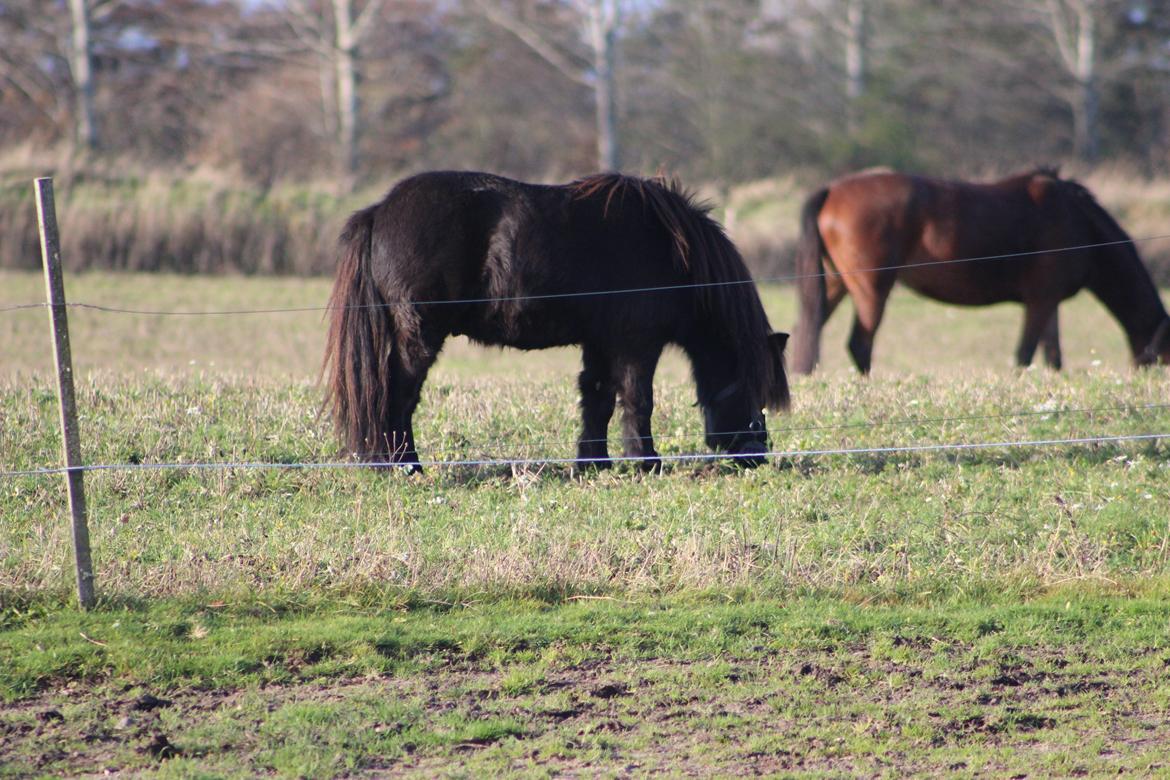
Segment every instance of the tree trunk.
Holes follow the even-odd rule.
[[[600,170],[615,171],[620,170],[620,150],[617,126],[615,55],[618,18],[618,0],[592,0],[589,9],[589,34],[593,57],[595,82],[594,89],[597,141],[598,166]]]
[[[1073,131],[1074,153],[1085,162],[1096,162],[1099,152],[1099,129],[1096,13],[1099,7],[1097,0],[1047,0],[1049,23],[1060,55],[1067,72],[1072,76],[1074,87],[1069,101],[1073,116]]]
[[[1098,94],[1096,59],[1096,27],[1091,8],[1078,4],[1077,59],[1075,73],[1077,91],[1074,106],[1074,146],[1076,154],[1085,162],[1096,162],[1099,152]]]
[[[532,51],[571,80],[588,88],[593,94],[597,144],[597,165],[600,170],[615,171],[620,170],[621,158],[617,116],[616,77],[616,46],[621,0],[572,0],[572,5],[583,22],[583,31],[588,45],[591,62],[584,66],[571,56],[567,56],[539,30],[530,26],[513,12],[504,10],[493,0],[476,0],[488,20],[508,31]]]
[[[75,91],[75,139],[80,146],[92,150],[97,148],[99,141],[95,120],[94,99],[94,91],[89,34],[90,33],[87,0],[68,0],[72,19],[72,44],[70,54],[70,63]]]
[[[867,0],[848,0],[847,4],[845,26],[845,51],[847,118],[848,130],[851,137],[856,137],[861,124],[861,100],[865,93],[868,67],[866,32],[867,24]]]
[[[357,38],[350,0],[333,0],[335,31],[334,61],[337,107],[338,159],[339,173],[347,191],[354,186],[358,165],[358,103],[356,70]]]

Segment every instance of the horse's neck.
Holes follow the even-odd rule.
[[[1106,307],[1118,321],[1126,332],[1133,354],[1137,355],[1147,346],[1157,330],[1167,318],[1167,313],[1161,301],[1158,291],[1148,273],[1135,252],[1131,250],[1115,252],[1110,256],[1102,255],[1095,273],[1089,283],[1089,289]]]
[[[691,362],[698,397],[701,403],[710,403],[731,384],[741,382],[742,378],[734,369],[734,345],[721,343],[709,333],[703,336],[689,341],[681,346]]]

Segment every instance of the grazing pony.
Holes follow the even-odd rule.
[[[795,372],[810,373],[818,361],[821,328],[847,292],[853,299],[855,318],[848,346],[858,370],[869,372],[874,338],[895,279],[928,298],[952,304],[979,306],[1008,301],[1021,302],[1025,309],[1023,329],[1016,356],[1019,366],[1029,365],[1039,342],[1043,344],[1046,363],[1058,370],[1061,364],[1057,310],[1059,303],[1087,287],[1124,327],[1136,364],[1170,363],[1170,321],[1159,295],[1129,236],[1084,186],[1045,168],[990,183],[950,181],[877,170],[842,177],[810,196],[804,207],[796,262],[799,279],[800,320],[796,330]]]
[[[421,469],[411,422],[426,375],[449,335],[463,334],[476,342],[528,350],[575,344],[583,347],[583,369],[579,378],[583,425],[576,458],[598,467],[610,466],[606,437],[616,398],[622,406],[624,452],[650,471],[661,464],[651,436],[652,378],[665,345],[678,344],[690,359],[709,446],[754,466],[762,462],[768,446],[763,409],[785,408],[790,398],[782,358],[787,334],[772,333],[753,282],[739,254],[718,223],[676,184],[606,173],[559,186],[532,185],[478,172],[429,172],[401,181],[378,203],[355,213],[345,226],[330,305],[331,315],[323,373],[327,374],[327,402],[345,448],[362,461]]]

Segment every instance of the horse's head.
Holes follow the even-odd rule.
[[[773,333],[768,336],[768,359],[773,364],[767,373],[771,376],[771,387],[764,389],[763,399],[741,380],[733,381],[710,397],[699,401],[704,413],[706,441],[711,448],[735,456],[736,462],[748,467],[763,465],[768,448],[768,438],[764,413],[761,406],[766,405],[771,408],[786,408],[788,404],[788,387],[783,368],[783,355],[788,333]]]

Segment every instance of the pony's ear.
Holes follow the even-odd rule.
[[[786,346],[789,337],[789,333],[779,332],[774,332],[769,334],[768,339],[771,347],[782,353]]]

